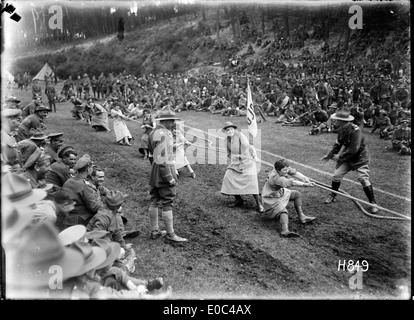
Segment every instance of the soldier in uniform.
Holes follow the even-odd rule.
[[[350,111],[344,108],[331,115],[331,118],[335,120],[334,124],[338,133],[338,137],[331,151],[320,160],[325,161],[332,160],[337,162],[335,170],[333,174],[332,186],[332,190],[338,191],[342,180],[346,173],[350,171],[357,171],[359,181],[363,187],[363,189],[370,203],[376,204],[373,188],[369,178],[369,155],[361,128],[353,123],[354,117],[350,115]],[[335,201],[336,193],[332,192],[325,201],[325,205]],[[378,213],[378,207],[372,206],[371,211],[372,215]],[[344,149],[342,153],[342,146]]]
[[[387,114],[387,111],[383,110],[380,110],[379,115],[380,116],[376,117],[374,125],[370,133],[374,133],[378,128],[379,130],[379,135],[380,139],[383,139],[388,140],[389,136],[388,131],[392,126],[391,121]]]
[[[93,75],[91,81],[90,81],[93,94],[93,96],[95,99],[99,99],[99,92],[98,88],[99,82],[95,75]]]
[[[82,82],[84,94],[84,99],[88,99],[90,95],[90,90],[91,82],[90,78],[89,78],[87,73],[86,72],[83,76]]]
[[[398,150],[398,155],[411,155],[411,130],[408,126],[409,120],[404,119],[400,121],[400,125],[394,130],[391,141],[393,149]]]
[[[22,167],[23,169],[27,168],[26,163],[31,155],[35,152],[35,150],[39,149],[43,152],[43,147],[46,143],[47,136],[41,131],[39,130],[34,133],[31,137],[18,142],[17,146],[22,156]]]
[[[177,180],[174,161],[173,144],[174,142],[171,130],[176,120],[180,120],[175,116],[175,112],[168,106],[162,109],[157,119],[159,122],[153,131],[149,134],[149,152],[153,155],[153,159],[149,181],[151,201],[149,209],[150,224],[151,230],[151,238],[156,239],[157,237],[164,236],[169,240],[177,242],[183,242],[188,240],[180,237],[174,232],[173,223],[173,203],[176,196],[176,190]],[[158,205],[162,203],[162,218],[166,227],[166,231],[159,229],[158,222]]]
[[[93,166],[91,174],[88,178],[88,179],[91,183],[90,185],[97,200],[99,202],[103,205],[103,201],[102,198],[106,196],[109,192],[110,190],[102,185],[105,180],[105,173],[103,169],[96,166]]]
[[[76,81],[75,79],[74,86],[76,90],[76,98],[82,99],[83,84],[82,80],[80,76],[79,75]]]
[[[34,100],[36,96],[39,95],[41,98],[42,94],[42,90],[38,79],[36,79],[35,78],[34,83],[32,86],[32,97]]]
[[[36,149],[29,158],[26,162],[25,166],[27,170],[19,175],[27,179],[30,183],[33,189],[41,187],[46,185],[45,180],[45,175],[50,165],[50,156],[46,154],[40,149]]]
[[[17,109],[4,109],[1,113],[2,117],[1,140],[1,156],[2,172],[10,172],[19,173],[22,165],[21,161],[21,154],[17,146],[16,138],[14,137],[20,124],[21,120],[21,110]]]
[[[77,154],[72,146],[64,146],[58,153],[58,157],[61,159],[56,162],[52,163],[46,175],[45,179],[47,183],[53,184],[55,190],[61,189],[66,181],[72,177],[71,171],[76,163],[77,158]]]
[[[67,77],[69,78],[64,82],[63,87],[61,93],[63,95],[64,95],[66,100],[68,100],[70,99],[70,95],[69,94],[71,88],[73,91],[73,81],[71,77]]]
[[[63,133],[52,133],[48,135],[49,141],[49,142],[44,149],[45,153],[49,154],[51,157],[51,164],[60,160],[58,156],[58,152],[61,147],[63,144]]]
[[[42,104],[35,107],[35,114],[27,117],[23,120],[19,126],[18,131],[16,138],[17,141],[21,141],[28,138],[37,130],[41,130],[45,129],[44,120],[47,116],[50,111],[45,105]]]
[[[40,95],[36,95],[35,98],[33,98],[32,102],[31,102],[22,109],[22,117],[23,119],[30,115],[34,114],[34,111],[36,107],[42,104],[42,100]]]
[[[77,173],[75,177],[69,179],[64,183],[63,187],[71,190],[76,194],[75,201],[76,201],[75,208],[65,219],[63,222],[65,228],[78,224],[82,224],[86,226],[90,220],[98,211],[101,207],[100,203],[96,199],[91,188],[91,182],[87,181],[87,176],[92,172],[92,162],[89,155],[85,154],[78,160],[73,168]]]

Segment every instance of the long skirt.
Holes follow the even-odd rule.
[[[109,130],[108,121],[108,114],[105,112],[100,114],[92,116],[91,125],[92,127],[98,130]]]
[[[114,125],[114,129],[116,140],[117,142],[121,141],[126,137],[129,139],[133,138],[132,137],[128,128],[124,121],[119,119],[115,119],[113,125]]]
[[[252,195],[259,194],[259,191],[257,175],[256,162],[249,159],[243,161],[238,163],[231,163],[227,169],[222,183],[221,193],[228,195]]]
[[[277,196],[275,197],[262,197],[263,204],[264,210],[264,216],[270,219],[275,217],[279,215],[281,212],[285,211],[287,205],[288,205],[291,193],[291,190],[286,188],[282,188],[277,192]]]

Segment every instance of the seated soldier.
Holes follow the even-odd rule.
[[[121,220],[117,217],[122,213],[122,205],[125,201],[126,195],[119,191],[112,190],[107,193],[104,199],[103,204],[103,208],[96,213],[89,222],[86,227],[87,231],[98,230],[102,230],[109,231],[111,240],[119,243],[124,250],[132,249],[132,244],[126,244],[123,235],[123,225],[119,224]]]
[[[272,116],[277,116],[279,111],[279,108],[269,100],[267,98],[266,101],[261,105],[262,109],[267,116],[274,115]]]
[[[275,122],[276,123],[289,123],[294,121],[297,116],[295,112],[294,111],[294,106],[291,104],[289,104],[286,108],[283,114],[281,114]]]
[[[45,177],[46,183],[51,183],[54,187],[55,192],[64,186],[63,185],[69,178],[73,177],[75,173],[73,168],[76,163],[77,159],[77,154],[72,146],[64,146],[58,153],[58,157],[61,159],[56,162],[52,163]]]
[[[38,130],[30,137],[31,138],[25,139],[17,143],[17,148],[21,154],[21,158],[22,168],[25,169],[27,168],[26,163],[30,156],[38,149],[43,151],[43,147],[46,146],[46,141],[48,138],[42,131]]]
[[[229,117],[237,116],[241,116],[246,115],[245,111],[241,110],[234,104],[232,104],[230,108],[230,106],[225,109],[222,110],[222,116],[231,116]]]
[[[310,135],[315,135],[321,132],[325,129],[328,130],[329,125],[327,122],[329,119],[329,115],[327,111],[323,110],[320,104],[319,103],[316,107],[316,111],[313,112],[312,117],[312,121],[313,127],[311,130]]]
[[[69,227],[78,224],[82,224],[86,226],[92,217],[101,209],[101,205],[97,200],[90,186],[91,183],[87,180],[88,175],[92,172],[92,162],[89,155],[85,154],[77,161],[73,169],[78,171],[74,177],[69,179],[64,183],[63,187],[72,190],[75,194],[75,209],[71,212],[69,214],[63,222],[65,227]]]
[[[380,113],[378,117],[376,117],[373,128],[372,127],[371,133],[374,133],[378,128],[380,132],[379,138],[382,139],[388,140],[389,138],[388,130],[392,125],[390,119],[387,115],[387,111],[383,110],[380,110]]]
[[[132,244],[126,244],[123,234],[124,228],[122,221],[119,217],[122,212],[122,205],[125,201],[126,195],[119,191],[112,190],[107,193],[103,203],[103,208],[99,210],[97,214],[94,215],[86,226],[87,231],[100,230],[108,231],[110,232],[109,236],[110,240],[119,243],[121,247],[126,253],[125,264],[129,264],[129,260],[135,259],[135,252],[132,247]]]
[[[411,155],[411,130],[408,126],[408,120],[401,120],[399,126],[394,131],[391,140],[392,145],[393,149],[398,150],[398,155]]]
[[[228,103],[225,98],[221,97],[217,97],[215,95],[213,99],[212,103],[209,108],[211,114],[221,114],[223,110],[224,109],[225,109]]]
[[[28,180],[33,188],[37,188],[41,187],[46,184],[45,179],[46,174],[49,169],[51,156],[43,152],[41,149],[37,148],[30,156],[27,160],[25,164],[26,171],[20,174],[22,176]]]

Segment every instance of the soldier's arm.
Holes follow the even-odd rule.
[[[334,145],[333,146],[331,150],[328,154],[327,157],[328,159],[332,159],[334,155],[338,153],[341,148],[342,144],[337,140],[336,140]]]

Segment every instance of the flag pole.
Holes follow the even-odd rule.
[[[246,76],[247,80],[247,101],[246,116],[248,124],[248,129],[250,134],[255,138],[257,134],[257,125],[256,116],[254,111],[252,95],[250,87],[249,80],[248,76]]]

